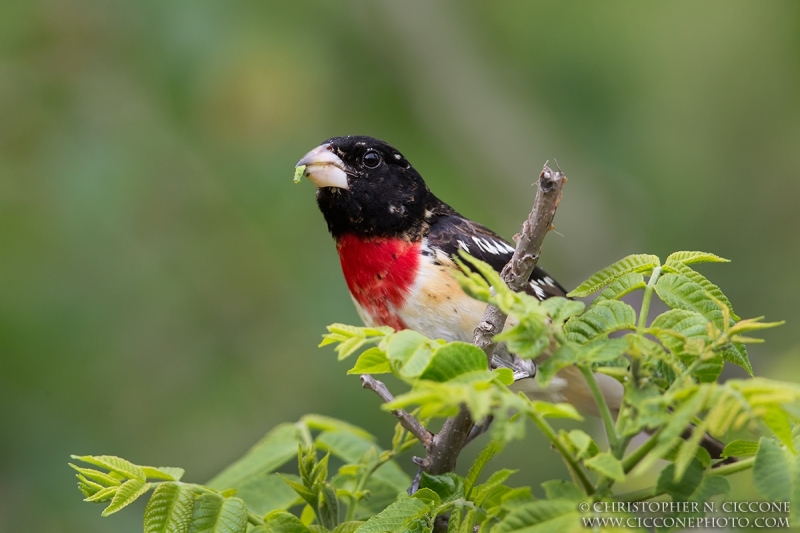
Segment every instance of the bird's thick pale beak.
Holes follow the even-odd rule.
[[[335,187],[345,189],[349,189],[344,162],[334,153],[330,144],[323,144],[314,149],[309,152],[297,163],[296,167],[304,166],[306,167],[304,175],[318,187]]]

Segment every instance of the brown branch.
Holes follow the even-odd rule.
[[[403,428],[404,428],[417,438],[427,451],[429,449],[434,438],[433,434],[429,431],[412,415],[404,410],[392,410],[391,413],[396,417]],[[374,391],[384,402],[389,403],[395,399],[384,383],[367,374],[362,374],[361,379],[362,387]]]
[[[516,249],[511,259],[500,273],[504,281],[513,291],[521,291],[529,281],[530,276],[538,261],[545,236],[552,228],[552,224],[566,178],[561,172],[554,172],[545,165],[539,177],[537,193],[533,208],[520,233],[515,237]],[[403,410],[392,410],[393,414],[404,428],[417,437],[426,449],[426,457],[422,459],[414,458],[422,471],[432,474],[439,474],[454,471],[459,454],[467,442],[474,424],[466,405],[461,405],[458,414],[446,420],[440,432],[434,436],[414,416]],[[481,321],[474,333],[474,344],[484,350],[492,367],[505,366],[513,369],[516,380],[535,375],[535,365],[532,361],[516,358],[509,363],[493,355],[496,345],[492,338],[502,331],[507,317],[495,305],[488,305]],[[387,403],[393,401],[393,396],[384,384],[368,375],[361,375],[362,386],[375,392]],[[412,494],[419,486],[420,472],[409,490]]]
[[[515,237],[516,249],[509,263],[503,268],[501,275],[504,281],[513,291],[521,291],[529,281],[530,276],[538,261],[545,236],[553,228],[552,224],[566,178],[561,172],[554,172],[545,165],[539,177],[537,193],[533,208],[520,233]],[[441,431],[435,436],[426,456],[420,465],[424,471],[435,474],[453,471],[458,457],[466,442],[474,423],[467,408],[462,405],[457,416],[447,419]],[[498,360],[492,356],[496,345],[493,341],[493,337],[502,331],[507,317],[494,305],[489,304],[479,325],[475,330],[473,343],[485,351],[490,364],[497,364]],[[518,359],[510,365],[515,369],[515,377],[526,377],[535,374],[535,365],[530,361]]]
[[[501,272],[502,280],[513,290],[518,292],[524,289],[539,259],[544,238],[553,227],[552,223],[562,195],[563,184],[568,180],[560,171],[555,172],[545,165],[539,177],[537,193],[533,208],[527,220],[523,223],[522,230],[515,238],[516,248],[511,259]],[[485,351],[491,366],[508,366],[508,364],[500,365],[499,359],[493,356],[496,345],[492,338],[503,330],[507,316],[494,305],[489,304],[481,320],[474,332],[473,343]],[[515,365],[521,365],[523,361],[516,361]],[[535,373],[535,367],[531,370]]]

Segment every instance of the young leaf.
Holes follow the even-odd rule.
[[[215,494],[203,494],[196,499],[188,533],[247,533],[247,509],[243,501],[238,498],[224,498]]]
[[[190,486],[179,483],[162,483],[157,486],[150,499],[145,509],[144,516],[144,533],[187,533],[191,521],[195,495]]]
[[[297,426],[287,423],[276,426],[271,430],[241,458],[230,465],[206,484],[211,488],[222,490],[241,486],[252,478],[262,476],[273,471],[297,455],[298,442],[297,433]]]
[[[660,299],[672,309],[683,309],[697,312],[721,328],[724,314],[717,303],[705,289],[699,284],[682,274],[666,273],[659,278],[655,288]]]
[[[262,516],[274,510],[286,510],[299,501],[297,493],[285,483],[279,475],[273,473],[264,476],[252,478],[239,486],[236,495],[244,501],[249,509]]]
[[[146,480],[146,476],[140,467],[124,459],[114,456],[80,456],[72,455],[71,458],[87,463],[102,467],[117,473],[126,478],[136,479],[144,483]]]
[[[658,257],[653,255],[639,254],[635,255],[630,255],[594,274],[590,278],[568,294],[568,297],[585,297],[595,292],[628,274],[635,272],[649,274],[656,267],[660,265],[660,261]]]
[[[375,346],[361,353],[354,367],[347,372],[349,374],[376,374],[391,373],[391,368],[388,358],[384,351]]]
[[[577,504],[572,500],[538,500],[515,508],[496,526],[492,529],[492,533],[533,532],[552,532],[565,533],[586,531],[581,522]]]
[[[440,382],[444,382],[466,373],[474,371],[487,370],[487,361],[485,353],[475,345],[462,342],[451,342],[438,349],[419,378]]]
[[[584,465],[588,468],[604,476],[619,482],[625,481],[625,474],[621,463],[614,456],[607,452],[601,452],[588,459],[584,460]]]
[[[628,347],[628,341],[624,338],[609,339],[605,338],[599,338],[585,345],[573,343],[563,344],[554,352],[552,356],[544,361],[538,368],[537,379],[542,386],[546,386],[557,373],[564,368],[580,364],[602,363],[612,361],[622,355]]]
[[[466,498],[469,498],[471,491],[484,467],[499,450],[499,446],[495,441],[491,441],[483,449],[473,463],[470,468],[464,482],[464,493]]]
[[[637,290],[646,288],[643,274],[637,272],[624,275],[608,285],[596,298],[594,303],[605,300],[618,300],[624,296]]]
[[[456,499],[465,497],[465,479],[452,472],[439,475],[434,475],[423,472],[420,481],[420,487],[429,489],[436,493],[442,502],[447,502]],[[438,503],[433,507],[439,506]]]
[[[105,487],[116,486],[121,485],[121,481],[103,472],[93,469],[81,468],[73,464],[69,463],[69,466],[90,480],[101,485],[99,490]]]
[[[385,351],[393,371],[397,376],[407,380],[412,380],[420,375],[428,365],[435,351],[438,346],[425,336],[415,331],[409,330],[403,330],[389,337],[381,346]]]
[[[733,457],[745,457],[755,455],[759,449],[759,445],[757,442],[741,440],[734,440],[726,445],[723,450],[721,456],[722,458]]]
[[[627,329],[635,329],[636,319],[636,312],[629,304],[616,300],[604,300],[592,306],[582,315],[573,317],[566,323],[564,330],[566,337],[571,341],[583,344],[598,338],[605,338],[609,333]]]
[[[777,442],[767,437],[761,437],[753,469],[753,483],[755,487],[763,496],[772,501],[792,501],[793,487],[792,475],[793,469],[788,456]]]
[[[318,510],[317,515],[321,525],[329,530],[334,528],[339,523],[339,504],[335,488],[328,482],[321,482],[321,489],[319,493],[318,504]]]
[[[361,521],[348,521],[340,524],[335,528],[333,529],[331,533],[353,533],[365,522]]]
[[[731,303],[718,286],[709,281],[707,278],[695,270],[689,267],[684,263],[673,263],[665,265],[665,271],[673,273],[680,274],[684,276],[700,286],[709,294],[724,304],[728,308],[730,316],[733,320],[739,320],[739,317],[733,311]]]
[[[372,434],[360,427],[345,421],[332,417],[316,414],[307,414],[300,418],[299,423],[313,430],[323,431],[341,431],[351,433],[363,439],[371,441],[378,440]]]
[[[273,511],[265,516],[264,533],[312,533],[301,520],[291,513],[284,511]]]
[[[108,516],[120,510],[136,500],[140,496],[148,491],[150,487],[150,483],[144,483],[137,479],[129,479],[118,487],[110,504],[101,514],[103,517]]]
[[[541,306],[547,313],[551,320],[553,325],[558,328],[563,327],[564,323],[571,317],[579,314],[584,311],[586,306],[583,302],[560,297],[551,297],[541,302]]]
[[[545,492],[546,498],[549,500],[568,500],[576,502],[586,500],[587,496],[584,492],[573,483],[560,480],[552,480],[541,483],[541,485]]]
[[[154,479],[170,481],[179,481],[185,473],[184,469],[176,467],[159,467],[141,466],[142,469],[148,479]]]
[[[671,496],[674,501],[688,501],[695,491],[701,484],[703,477],[703,469],[699,461],[694,459],[688,467],[685,473],[679,481],[675,481],[675,465],[671,464],[662,470],[658,478],[656,489],[657,492],[665,492]]]
[[[682,251],[670,254],[664,264],[669,265],[673,263],[680,263],[686,265],[697,263],[726,263],[731,261],[711,253],[695,251]]]
[[[428,516],[431,510],[428,504],[420,499],[412,498],[406,498],[395,502],[375,516],[369,519],[356,530],[356,533],[403,533],[410,530],[409,526],[421,519],[427,519],[424,521],[432,521],[432,517]]]

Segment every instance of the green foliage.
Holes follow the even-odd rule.
[[[575,297],[600,292],[590,305],[564,298],[538,299],[511,291],[491,267],[463,253],[455,276],[467,294],[497,306],[512,319],[508,328],[494,339],[521,357],[537,359],[537,383],[543,388],[568,369],[579,369],[592,394],[604,424],[605,441],[599,441],[581,429],[555,431],[550,418],[583,419],[573,406],[533,400],[513,391],[514,375],[508,368],[489,369],[485,352],[470,344],[429,339],[417,332],[336,324],[329,327],[320,346],[333,344],[340,360],[359,354],[348,374],[391,374],[407,387],[382,407],[387,410],[409,410],[423,420],[453,416],[465,405],[474,421],[492,418],[492,438],[463,477],[454,472],[437,475],[422,472],[414,495],[406,494],[411,481],[395,461],[396,456],[414,446],[417,440],[398,424],[389,450],[383,450],[365,430],[336,419],[309,414],[296,423],[278,425],[242,457],[203,486],[182,482],[180,468],[140,466],[112,456],[86,456],[74,458],[100,469],[72,465],[86,501],[107,503],[103,516],[116,512],[152,489],[144,520],[145,532],[225,532],[350,533],[432,531],[438,517],[446,517],[450,532],[585,531],[578,504],[619,499],[634,501],[660,497],[676,502],[704,503],[730,493],[729,474],[753,468],[753,484],[767,499],[792,502],[791,523],[800,526],[798,439],[792,406],[800,399],[800,386],[761,378],[718,380],[726,361],[753,373],[744,344],[761,341],[751,334],[780,324],[754,319],[740,320],[722,291],[689,265],[727,262],[716,255],[700,252],[677,252],[663,263],[653,255],[631,255],[597,273],[571,293]],[[566,465],[572,480],[551,480],[542,485],[546,498],[534,500],[529,487],[513,488],[506,483],[515,471],[501,468],[484,476],[483,470],[510,440],[524,437],[526,419],[540,430]],[[739,460],[725,465],[700,446],[705,438],[766,430],[759,442],[737,439],[725,446],[722,456]],[[617,494],[615,485],[651,471],[662,460],[668,461],[652,487],[627,495]],[[620,405],[608,405],[599,385],[599,373],[616,378],[624,391]],[[655,295],[670,308],[650,321],[649,309]],[[635,291],[644,291],[639,311],[619,299]],[[645,430],[651,434],[644,443],[629,449],[631,439]],[[702,516],[702,511],[680,512],[671,517]],[[297,457],[296,473],[286,472],[290,460]]]

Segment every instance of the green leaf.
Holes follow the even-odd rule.
[[[570,430],[567,435],[570,441],[574,446],[576,450],[576,454],[578,458],[583,458],[592,457],[599,453],[599,447],[589,435],[581,430],[577,429],[573,430]]]
[[[772,501],[791,501],[793,494],[792,466],[787,455],[777,442],[767,437],[761,437],[753,469],[753,483],[755,487],[763,496]]]
[[[699,356],[693,348],[693,342],[705,345],[711,342],[706,331],[709,320],[698,312],[681,309],[672,309],[660,315],[653,321],[649,330],[656,338],[685,364],[690,364]],[[722,371],[723,365],[721,355],[702,362],[693,373],[700,382],[715,382]]]
[[[707,291],[699,284],[682,274],[665,273],[659,278],[655,288],[658,295],[665,304],[674,309],[682,309],[699,313],[718,326],[722,328],[723,312]]]
[[[421,487],[410,497],[419,499],[428,504],[430,508],[434,509],[439,507],[442,502],[441,498],[435,491],[431,489],[426,487]]]
[[[565,326],[564,331],[567,338],[582,345],[598,338],[605,338],[609,333],[629,329],[635,329],[636,317],[636,312],[629,304],[616,300],[603,300],[592,306],[583,314],[570,319]]]
[[[361,521],[356,521],[352,521],[344,522],[332,530],[332,533],[353,533],[365,522]]]
[[[540,303],[550,317],[553,325],[559,328],[572,316],[580,314],[585,310],[586,306],[583,302],[560,297],[550,297]]]
[[[680,274],[684,276],[693,282],[699,285],[709,294],[722,303],[728,308],[730,316],[733,320],[739,320],[739,318],[734,312],[731,303],[718,286],[709,281],[707,278],[695,270],[681,263],[671,263],[665,266],[665,271]]]
[[[739,440],[734,440],[726,445],[723,450],[721,456],[722,458],[733,457],[745,457],[755,455],[757,452],[759,447],[759,443],[751,441]]]
[[[486,370],[488,366],[486,355],[482,350],[474,345],[462,342],[451,342],[439,348],[435,353],[424,371],[418,378],[440,382],[448,381],[468,372]]]
[[[152,495],[145,509],[144,516],[144,533],[187,533],[191,521],[195,495],[190,486],[175,482],[177,483],[163,483],[158,485]]]
[[[176,467],[159,467],[141,466],[142,469],[148,479],[154,479],[170,481],[179,481],[185,473],[184,469]]]
[[[583,420],[583,418],[572,405],[565,403],[553,403],[542,401],[529,400],[530,409],[538,414],[546,418],[566,418],[576,420]]]
[[[619,482],[625,481],[625,474],[621,463],[614,456],[607,452],[601,452],[588,459],[584,460],[584,465],[588,468],[604,476]]]
[[[323,431],[337,431],[348,432],[366,440],[375,441],[376,437],[362,428],[345,421],[332,417],[316,414],[307,414],[302,417],[299,422],[304,425],[313,430]]]
[[[238,498],[224,498],[215,494],[203,494],[196,499],[193,511],[191,524],[188,533],[246,533],[247,527],[247,509],[243,501]]]
[[[606,300],[618,300],[624,296],[637,290],[646,288],[643,274],[637,272],[624,275],[607,286],[596,298],[594,302]]]
[[[265,522],[264,529],[265,533],[312,533],[301,520],[291,513],[284,511],[274,511],[267,514],[264,518]]]
[[[102,455],[104,456],[80,456],[72,455],[71,458],[87,463],[102,467],[121,475],[126,478],[136,479],[142,482],[146,482],[146,476],[140,467],[124,459],[114,456]]]
[[[701,484],[703,477],[703,469],[699,461],[694,459],[689,465],[683,477],[678,481],[675,480],[675,464],[670,464],[662,470],[658,478],[656,489],[657,492],[665,492],[671,496],[674,501],[688,501],[695,491]]]
[[[551,480],[541,484],[548,500],[568,500],[576,502],[582,501],[587,499],[587,495],[579,488],[575,484],[561,480]]]
[[[339,502],[334,487],[328,482],[323,482],[319,493],[318,504],[318,516],[321,525],[329,530],[334,528],[339,523]]]
[[[562,345],[547,359],[538,367],[537,378],[540,385],[546,386],[555,375],[564,368],[580,364],[602,363],[612,361],[623,355],[628,347],[628,341],[624,338],[609,339],[605,338],[599,338],[587,344],[568,343]]]
[[[150,489],[150,483],[144,483],[138,479],[129,479],[118,487],[110,504],[101,514],[103,517],[108,516],[120,510],[136,500],[139,497]]]
[[[261,516],[275,510],[285,510],[298,501],[298,496],[294,490],[286,484],[280,476],[275,473],[252,478],[239,486],[236,495],[243,500],[249,509]]]
[[[634,255],[630,255],[594,274],[590,278],[568,294],[568,297],[585,297],[595,292],[619,279],[624,276],[631,273],[642,273],[649,274],[656,267],[660,265],[660,261],[658,257],[653,255],[639,254]]]
[[[429,339],[416,331],[408,330],[403,330],[389,337],[383,346],[393,371],[397,376],[407,380],[417,378],[427,367],[435,351],[435,344]]]
[[[93,503],[97,503],[106,501],[111,500],[117,491],[118,487],[114,486],[104,488],[85,498],[84,501]]]
[[[241,458],[234,462],[206,484],[211,488],[222,490],[233,487],[238,488],[254,477],[260,477],[275,470],[297,455],[298,442],[296,425],[285,423],[277,426],[271,430]]]
[[[577,533],[586,531],[582,524],[576,503],[569,500],[539,500],[514,508],[497,526],[492,529],[492,533],[509,533],[513,532],[536,533]]]
[[[485,466],[500,449],[499,445],[495,441],[490,441],[482,450],[471,466],[464,481],[464,494],[466,498],[469,498],[472,489]]]
[[[432,517],[429,516],[430,510],[429,505],[420,499],[410,498],[406,498],[395,502],[375,516],[369,519],[356,530],[357,533],[382,533],[386,532],[397,533],[404,533],[410,530],[409,526],[413,523],[417,523],[421,519],[426,522],[432,522]]]
[[[389,360],[384,351],[375,346],[361,353],[354,367],[347,372],[349,374],[377,374],[390,373],[391,371]]]
[[[465,479],[452,472],[438,475],[428,474],[427,472],[423,472],[420,479],[420,487],[429,489],[436,493],[442,502],[447,502],[455,499],[464,497],[465,493]]]
[[[680,263],[686,265],[697,263],[726,263],[731,261],[711,253],[695,251],[682,251],[670,254],[664,264],[669,265],[672,263]]]
[[[93,469],[81,468],[69,462],[69,466],[71,467],[82,475],[100,485],[102,487],[117,486],[121,485],[121,481],[103,472]]]
[[[705,476],[700,484],[690,497],[689,501],[700,503],[703,503],[708,501],[714,496],[719,494],[726,495],[730,492],[731,487],[729,482],[725,477],[711,474]]]

